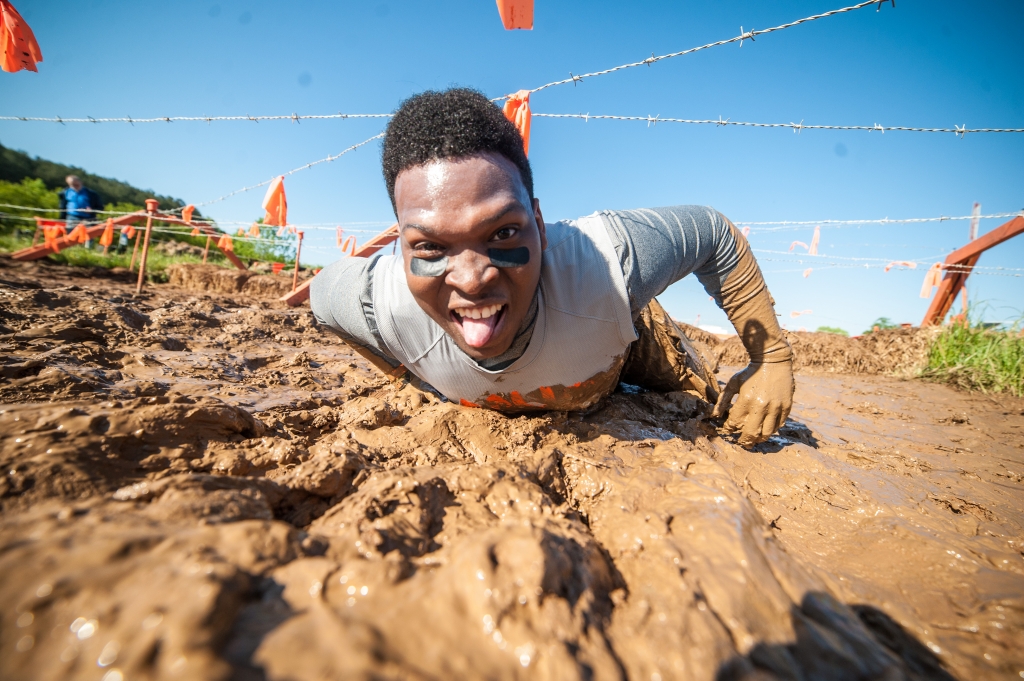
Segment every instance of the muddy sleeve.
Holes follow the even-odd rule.
[[[373,306],[373,272],[380,256],[368,258],[343,258],[326,267],[314,278],[310,288],[310,301],[312,312],[321,323],[329,327],[348,343],[364,348],[393,368],[399,366],[400,362],[391,356],[378,329]]]
[[[605,211],[600,214],[613,242],[623,270],[633,315],[639,314],[654,297],[660,294],[669,286],[692,272],[719,306],[723,305],[722,288],[728,276],[736,267],[739,261],[737,244],[729,221],[717,211],[707,206],[683,205],[669,207],[623,211]]]

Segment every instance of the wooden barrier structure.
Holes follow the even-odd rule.
[[[187,222],[181,218],[173,215],[165,214],[156,210],[152,212],[141,211],[120,216],[113,219],[114,227],[139,224],[149,219],[170,224],[196,228],[208,236],[216,236],[212,223],[195,221]],[[39,244],[17,251],[10,257],[17,261],[29,261],[41,259],[52,253],[59,251],[78,244],[69,239],[69,235],[65,235],[55,240],[56,251],[47,244]],[[106,226],[105,221],[85,228],[89,238],[95,238],[101,235]],[[246,266],[233,252],[220,250],[236,268],[242,270],[248,270]],[[50,225],[58,224],[58,221],[50,221],[37,218],[37,229],[45,224]]]
[[[376,253],[383,247],[396,241],[400,237],[397,223],[368,241],[360,247],[356,248],[352,254],[356,257],[367,257]],[[279,299],[290,306],[299,306],[310,297],[309,288],[313,278],[309,278],[289,293]]]
[[[929,307],[921,324],[922,327],[941,324],[955,301],[956,297],[963,288],[970,273],[983,252],[1019,234],[1024,233],[1024,216],[1019,215],[1010,221],[974,240],[947,256],[942,267],[947,270]]]

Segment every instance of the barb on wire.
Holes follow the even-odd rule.
[[[287,176],[319,164],[332,161],[356,149],[384,136],[383,132],[356,144],[351,146],[338,153],[293,169],[281,174]],[[205,206],[222,201],[235,195],[268,185],[276,179],[274,177],[263,182],[236,190],[220,197],[204,202],[196,204],[196,207]]]
[[[968,129],[964,127],[942,128],[933,128],[902,126],[892,126],[884,127],[877,124],[869,126],[847,125],[821,125],[805,124],[802,119],[800,123],[764,123],[723,120],[721,116],[717,119],[690,119],[657,117],[657,122],[661,122],[698,125],[713,125],[717,127],[732,126],[762,128],[792,128],[796,134],[805,129],[816,130],[867,131],[893,131],[935,133],[951,133],[961,137],[967,133],[1024,133],[1024,128],[986,128]],[[630,116],[579,114],[554,114],[533,112],[532,117],[538,118],[605,120],[652,122],[652,116]]]
[[[873,5],[879,5],[879,0],[867,0],[860,3],[807,17],[766,29],[745,31],[741,25],[740,35],[727,39],[676,52],[658,56],[653,55],[640,61],[625,64],[598,71],[576,75],[570,73],[570,78],[551,82],[530,90],[531,93],[571,82],[576,83],[580,82],[584,79],[604,75],[618,71],[645,65],[649,66],[660,61],[693,53],[726,44],[748,40],[754,41],[754,37],[790,28],[813,21],[856,10]],[[509,98],[511,94],[493,100],[499,101]]]

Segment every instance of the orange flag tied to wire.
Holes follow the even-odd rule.
[[[218,248],[224,251],[233,251],[233,241],[231,236],[224,234],[219,239],[217,243]]]
[[[60,251],[57,245],[57,239],[62,236],[66,235],[66,229],[64,225],[57,225],[53,226],[43,226],[44,238],[44,244],[45,248],[52,249],[55,253]]]
[[[503,112],[507,119],[515,125],[523,139],[524,149],[524,153],[528,155],[530,136],[531,119],[532,115],[529,105],[530,90],[520,90],[509,97],[504,106]]]
[[[893,261],[884,266],[884,271],[887,272],[892,268],[897,266],[901,267],[905,267],[911,269],[916,269],[918,263],[907,261]]]
[[[122,227],[122,233],[124,233],[128,239],[134,238],[136,231],[132,225],[126,225]]]
[[[78,223],[68,236],[68,239],[72,241],[76,241],[81,244],[86,243],[89,239],[86,227],[82,223]]]
[[[9,72],[16,72],[23,69],[37,72],[36,63],[43,61],[41,51],[32,31],[24,20],[8,0],[0,0],[0,69]]]
[[[182,217],[183,221],[187,224],[191,224],[192,217],[195,210],[195,206],[189,203],[182,211]]]
[[[932,288],[940,285],[942,278],[942,263],[934,263],[926,273],[920,295],[921,298],[928,298],[932,296]]]
[[[808,252],[809,255],[818,255],[818,246],[820,239],[820,226],[816,226],[814,232],[813,236]]]
[[[264,224],[275,226],[283,226],[287,224],[287,205],[284,186],[284,176],[279,176],[270,185],[263,201],[262,206],[266,212],[264,220]]]
[[[506,30],[519,29],[532,30],[533,26],[533,0],[497,0],[497,5],[502,22]]]
[[[194,237],[196,236],[200,236],[201,233],[199,228],[194,226],[190,233],[190,236]]]
[[[261,236],[260,225],[255,221],[251,226],[247,233],[249,237],[255,238],[259,238]]]
[[[104,248],[108,247],[113,243],[114,231],[113,219],[108,217],[105,228],[100,238],[100,243]]]

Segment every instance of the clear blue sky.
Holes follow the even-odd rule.
[[[474,86],[493,96],[585,72],[734,36],[741,28],[763,28],[841,6],[844,0],[680,2],[536,1],[535,30],[505,32],[493,2],[238,2],[231,0],[162,3],[95,0],[73,3],[14,0],[40,42],[45,59],[38,73],[0,74],[0,115],[125,116],[389,112],[415,91],[452,85]],[[967,135],[769,130],[534,119],[531,149],[537,192],[548,220],[576,217],[598,210],[689,203],[711,204],[737,222],[963,215],[979,200],[985,214],[1024,209],[1024,135]],[[923,126],[1024,127],[1024,3],[1012,0],[975,3],[928,0],[899,0],[896,7],[861,10],[736,44],[537,93],[531,102],[534,112],[644,115],[774,122]],[[0,121],[2,144],[198,203],[339,151],[383,129],[383,120],[302,122],[65,125]],[[924,272],[818,268],[805,280],[800,271],[814,264],[778,262],[758,254],[788,328],[838,325],[856,334],[878,316],[919,323],[928,302],[918,297]],[[293,175],[286,180],[291,220],[298,223],[388,223],[393,218],[379,170],[376,142],[340,159]],[[967,240],[967,222],[823,229],[820,252],[834,256],[937,260]],[[1024,307],[1024,277],[971,276],[969,292],[993,321],[1016,318]],[[686,321],[725,325],[725,319],[695,281],[683,280],[660,298],[672,314]],[[220,220],[250,220],[260,216],[261,189],[212,205],[206,213]],[[979,265],[1024,268],[1024,236],[984,254]],[[754,249],[786,250],[792,240],[810,241],[811,229],[751,233]],[[303,251],[320,264],[337,258],[332,232],[310,234]],[[982,233],[999,225],[991,219],[981,224]],[[814,310],[795,320],[790,311]]]

